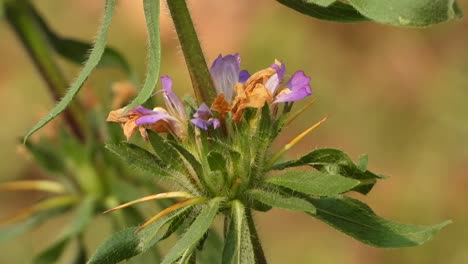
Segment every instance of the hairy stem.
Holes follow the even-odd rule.
[[[249,228],[252,242],[254,249],[255,259],[255,263],[258,264],[267,264],[267,261],[260,241],[252,215],[252,211],[248,208],[246,211],[246,218]]]
[[[53,51],[48,41],[47,34],[41,30],[40,22],[35,15],[35,11],[29,2],[25,1],[6,1],[4,7],[7,20],[27,51],[35,66],[46,83],[49,91],[55,101],[59,101],[62,95],[65,94],[68,84],[62,73],[53,59]],[[75,136],[82,141],[84,141],[84,137],[85,120],[82,107],[79,103],[75,102],[68,107],[64,114],[65,121],[68,125]]]
[[[205,102],[210,106],[216,96],[216,91],[202,51],[198,37],[196,32],[185,0],[168,0],[167,2],[178,36],[190,75],[195,94],[199,103]]]

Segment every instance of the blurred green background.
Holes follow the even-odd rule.
[[[424,29],[397,28],[373,23],[343,24],[320,21],[299,14],[270,0],[253,1],[243,0],[231,1],[205,0],[190,2],[196,24],[209,63],[218,55],[239,52],[242,57],[242,67],[252,72],[267,67],[276,58],[284,61],[290,74],[300,68],[312,77],[312,86],[317,102],[285,131],[278,140],[278,144],[286,142],[325,115],[331,118],[288,154],[293,158],[319,147],[341,148],[355,159],[362,153],[370,154],[370,169],[392,177],[377,184],[369,196],[356,195],[384,217],[406,223],[434,224],[450,218],[455,222],[443,230],[430,242],[420,247],[390,250],[375,249],[357,242],[306,215],[275,210],[268,213],[256,213],[260,234],[270,263],[468,263],[468,213],[465,194],[468,186],[468,20],[455,21]],[[23,152],[18,140],[53,104],[42,81],[21,45],[7,24],[2,20],[0,27],[0,109],[2,116],[0,135],[0,181],[44,176]],[[43,0],[34,2],[55,30],[63,35],[89,40],[93,38],[103,9],[103,1],[88,0],[76,1],[61,1]],[[141,1],[121,0],[110,32],[109,43],[122,52],[142,76],[145,69],[146,36]],[[60,224],[55,222],[0,245],[0,263],[28,263],[36,253],[52,242]],[[173,76],[179,94],[191,94],[190,82],[181,51],[166,8],[163,3],[162,28],[163,53],[161,73]],[[90,99],[93,90],[109,90],[112,83],[124,77],[111,69],[94,73],[81,93],[83,100]],[[0,217],[33,202],[36,194],[0,194]],[[74,77],[80,68],[60,60],[69,80]],[[100,237],[90,238],[92,248],[104,239],[105,231],[95,228]],[[468,2],[459,3],[468,14]]]

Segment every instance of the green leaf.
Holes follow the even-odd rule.
[[[142,88],[140,92],[134,100],[127,106],[126,110],[129,110],[144,103],[150,98],[157,83],[159,75],[161,54],[160,37],[159,26],[160,4],[160,0],[144,0],[144,10],[149,39],[148,58],[146,78]]]
[[[397,26],[404,26],[421,27],[435,24],[462,17],[461,11],[454,0],[394,0],[390,1],[372,0],[349,0],[350,4],[363,15],[377,22]]]
[[[188,191],[194,191],[188,187],[193,185],[182,175],[176,173],[172,173],[166,170],[160,159],[148,151],[136,145],[125,142],[121,143],[113,144],[107,144],[106,147],[108,149],[118,156],[127,163],[131,166],[138,170],[147,175],[156,176],[172,181],[176,183],[181,187]]]
[[[32,155],[37,163],[43,168],[47,171],[51,173],[61,173],[65,172],[65,166],[63,156],[60,156],[59,153],[55,152],[55,149],[50,147],[51,142],[48,141],[44,142],[32,143],[28,141],[25,144],[27,149]]]
[[[429,240],[441,229],[452,221],[446,221],[440,224],[431,226],[422,226],[402,224],[384,219],[378,216],[365,204],[357,200],[347,197],[330,197],[318,199],[309,198],[309,201],[317,208],[317,213],[312,215],[322,221],[342,232],[362,242],[375,247],[393,248],[415,246],[423,244]]]
[[[335,2],[326,7],[316,4],[309,2],[311,1],[306,2],[303,0],[276,0],[280,3],[303,14],[319,19],[347,23],[351,22],[355,22],[368,21],[368,19],[355,10],[353,7],[348,4],[341,2]],[[329,1],[324,0],[322,4]]]
[[[87,264],[103,264],[101,263],[112,264],[117,263],[124,260],[129,259],[146,251],[153,246],[160,240],[154,239],[155,236],[164,225],[171,222],[178,216],[191,207],[189,206],[179,210],[174,213],[160,219],[139,232],[135,233],[138,228],[136,227],[131,227],[113,234],[104,243],[99,246],[93,256],[88,260]]]
[[[78,207],[76,214],[71,223],[64,231],[61,236],[59,240],[38,255],[34,260],[34,264],[41,264],[56,263],[61,256],[65,248],[68,244],[72,238],[79,235],[86,227],[91,221],[93,216],[96,205],[96,200],[91,197],[86,197],[81,203]]]
[[[47,249],[42,252],[37,256],[35,258],[33,262],[35,264],[46,264],[55,263],[57,262],[64,251],[66,247],[69,244],[70,240],[68,239],[64,239],[66,240],[61,240],[51,246]]]
[[[300,159],[287,162],[273,166],[273,169],[281,170],[287,168],[307,165],[311,166],[320,171],[332,174],[338,174],[342,176],[360,180],[361,184],[354,189],[354,190],[364,194],[367,194],[373,187],[377,179],[383,179],[386,177],[375,174],[368,170],[364,171],[353,163],[349,156],[340,150],[334,149],[318,149],[300,158]]]
[[[208,231],[206,240],[203,247],[197,254],[198,260],[199,258],[199,263],[219,263],[222,258],[223,244],[223,240],[219,234],[212,228]]]
[[[46,35],[50,44],[58,54],[74,63],[81,65],[87,60],[89,52],[93,47],[92,44],[85,42],[64,37],[61,36],[52,30],[35,8],[34,9],[31,4],[31,10],[42,30]],[[97,67],[120,67],[126,74],[132,75],[130,66],[120,53],[111,48],[106,47],[100,60]]]
[[[208,230],[217,214],[220,204],[223,200],[223,198],[215,198],[210,201],[206,207],[202,209],[200,213],[184,235],[171,249],[164,259],[162,264],[172,264],[184,254],[187,250],[193,251],[197,245],[199,241]]]
[[[380,23],[399,26],[424,27],[454,19],[458,19],[463,16],[460,7],[456,4],[454,0],[414,0],[410,1],[406,0],[380,1],[382,0],[350,0],[345,2],[330,0],[276,0],[279,2],[301,13],[320,19],[341,22],[356,22],[370,20]]]
[[[368,161],[368,155],[361,155],[359,158],[359,159],[356,165],[359,170],[365,173],[367,171]]]
[[[179,168],[183,167],[183,162],[177,150],[168,142],[158,134],[152,131],[148,131],[149,140],[152,147],[158,157],[163,161],[166,166],[174,168]]]
[[[201,163],[197,160],[193,154],[182,146],[175,142],[171,142],[172,146],[179,152],[192,167],[194,171],[200,178],[203,173],[203,169]]]
[[[338,0],[305,0],[305,2],[310,3],[312,3],[325,7],[329,6],[337,1]]]
[[[278,208],[290,210],[295,211],[302,211],[304,212],[315,213],[315,207],[308,202],[302,199],[295,197],[289,196],[285,196],[278,193],[269,192],[262,190],[257,189],[253,189],[248,191],[248,195],[252,198],[261,202],[267,205]]]
[[[107,33],[111,23],[115,7],[115,0],[106,0],[104,15],[94,46],[90,53],[90,55],[83,68],[78,76],[70,87],[66,94],[56,106],[42,119],[29,131],[25,137],[24,141],[26,141],[28,137],[41,128],[65,110],[68,105],[72,101],[91,73],[98,64],[105,50],[106,44]]]
[[[14,225],[0,228],[0,241],[4,241],[9,240],[30,230],[42,224],[42,223],[55,216],[63,214],[67,212],[71,209],[71,204],[65,204],[55,208],[44,211],[39,212],[33,215],[26,219],[22,222]]]
[[[252,243],[250,232],[248,224],[246,220],[246,214],[244,205],[238,200],[232,201],[230,220],[227,234],[226,235],[226,240],[224,245],[222,262],[220,263],[227,264],[256,264],[255,260],[254,247]]]
[[[284,187],[303,193],[310,195],[323,196],[330,196],[343,193],[350,190],[360,184],[359,181],[338,175],[312,171],[292,171],[281,175],[267,179],[266,181],[273,184]]]

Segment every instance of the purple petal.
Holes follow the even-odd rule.
[[[251,75],[250,74],[247,70],[242,70],[239,74],[239,79],[238,81],[243,84],[249,79]]]
[[[147,109],[147,108],[140,106],[138,106],[133,109],[129,111],[129,113],[134,114],[148,115],[153,113],[154,112],[150,109]]]
[[[275,103],[284,102],[292,102],[300,100],[312,94],[312,92],[309,84],[311,79],[305,75],[303,71],[297,71],[291,78],[286,85],[287,91],[281,92],[276,96]]]
[[[175,120],[174,117],[170,116],[167,112],[163,111],[152,111],[152,114],[143,116],[137,119],[135,123],[138,125],[142,125],[153,124],[161,120]]]
[[[212,113],[208,106],[204,103],[203,102],[194,114],[194,117],[197,118],[201,118],[207,120],[212,117]]]
[[[265,88],[269,91],[272,96],[274,95],[280,82],[279,79],[278,74],[276,73],[270,77],[265,84]]]
[[[204,120],[200,118],[193,118],[195,119],[191,119],[191,123],[198,127],[199,128],[204,130],[208,130],[208,121]]]
[[[217,58],[213,63],[210,69],[211,74],[215,85],[216,90],[218,94],[224,93],[225,99],[230,103],[233,95],[234,87],[239,80],[240,64],[240,57],[237,53],[233,55],[227,55],[223,57],[220,54]]]
[[[164,97],[166,105],[168,109],[173,115],[177,115],[183,119],[187,119],[184,105],[178,97],[173,91],[172,86],[172,80],[171,78],[167,76],[162,76],[161,79],[162,85],[162,89],[164,93]]]
[[[220,127],[220,123],[219,119],[215,118],[213,118],[209,120],[212,121],[213,128],[216,129]]]
[[[277,74],[278,74],[278,78],[280,83],[283,82],[286,69],[285,64],[281,62],[280,61],[280,65],[279,65],[275,63],[269,66],[274,69],[275,69]]]

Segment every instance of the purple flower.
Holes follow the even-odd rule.
[[[161,79],[162,85],[162,89],[164,96],[165,103],[168,110],[173,116],[177,117],[180,121],[184,121],[187,120],[187,116],[184,105],[183,104],[177,95],[173,92],[172,85],[172,79],[168,76],[162,76]]]
[[[278,75],[279,82],[283,82],[284,77],[286,69],[285,64],[281,62],[276,60],[274,64],[270,65],[270,67],[276,70],[276,72]]]
[[[277,72],[271,76],[267,81],[265,84],[265,86],[272,96],[275,95],[277,89],[280,83],[283,82],[284,77],[286,69],[285,64],[276,60],[274,64],[270,65],[270,68],[272,68]]]
[[[300,100],[312,94],[311,88],[309,82],[310,84],[310,77],[306,76],[303,71],[297,71],[291,78],[284,89],[282,90],[276,95],[274,103],[287,102],[292,102]]]
[[[215,129],[216,129],[220,126],[220,122],[217,118],[213,118],[213,115],[211,111],[208,106],[204,103],[202,103],[195,113],[193,119],[191,119],[191,123],[201,129],[206,130],[211,126]]]
[[[152,110],[146,109],[147,110],[145,114],[137,119],[135,123],[137,124],[135,125],[147,125],[156,123],[161,120],[165,120],[170,122],[173,121],[173,122],[178,120],[169,114],[165,109],[158,107],[157,107]]]
[[[239,82],[243,84],[249,79],[251,75],[250,74],[247,70],[242,70],[239,74]]]
[[[229,104],[232,100],[235,86],[238,82],[243,83],[251,76],[246,70],[240,71],[240,62],[241,60],[239,54],[229,55],[224,56],[224,57],[220,54],[213,63],[210,69],[210,72],[213,79],[217,94],[223,93],[226,100]]]

